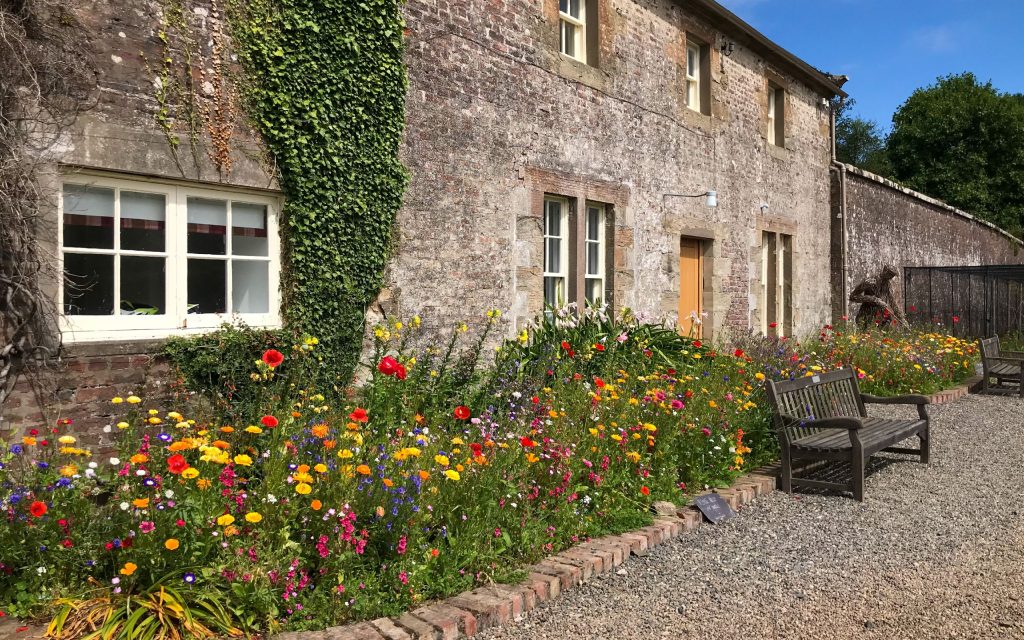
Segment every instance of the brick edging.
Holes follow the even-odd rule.
[[[930,403],[936,405],[949,403],[957,400],[967,395],[980,386],[981,380],[981,376],[974,376],[964,381],[962,385],[935,393],[929,396]]]

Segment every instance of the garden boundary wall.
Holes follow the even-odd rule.
[[[850,292],[865,278],[875,276],[884,264],[892,264],[900,270],[896,288],[902,289],[904,267],[1024,264],[1024,242],[992,224],[945,203],[849,164],[834,163],[831,174],[833,319],[837,321],[843,316],[852,316],[858,306],[848,302]]]

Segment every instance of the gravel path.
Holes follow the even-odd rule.
[[[534,610],[521,622],[477,636],[485,639],[596,638],[838,638],[879,639],[916,638],[1024,638],[1024,402],[1016,398],[970,396],[952,404],[932,408],[932,463],[926,466],[905,460],[882,465],[868,477],[865,503],[832,494],[787,496],[779,491],[758,500],[722,527],[704,526],[654,550],[645,558],[631,558],[618,571],[598,578]]]

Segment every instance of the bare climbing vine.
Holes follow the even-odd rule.
[[[53,220],[45,214],[56,210],[56,192],[44,186],[47,168],[53,166],[55,148],[64,142],[68,129],[79,112],[88,107],[95,78],[87,52],[82,50],[81,30],[62,0],[0,0],[0,185],[0,406],[22,376],[41,394],[48,378],[43,374],[60,348],[59,313],[53,292],[60,276],[56,268],[56,246],[43,244],[56,236]]]

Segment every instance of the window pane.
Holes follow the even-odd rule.
[[[187,217],[188,221],[187,252],[192,253],[222,255],[226,254],[226,238],[227,210],[225,201],[213,200],[189,197],[187,201]]]
[[[581,15],[581,0],[569,0],[568,5],[568,9],[567,13],[573,17],[579,19]]]
[[[265,205],[260,205],[232,202],[232,254],[250,256],[268,256],[267,217],[267,209]]]
[[[599,271],[599,264],[600,244],[593,242],[587,242],[587,266],[586,271],[587,275],[601,275]]]
[[[187,307],[188,313],[226,313],[226,261],[216,260],[188,259],[187,286]]]
[[[600,239],[600,232],[601,210],[595,207],[588,208],[587,231],[587,240],[591,240],[595,241]]]
[[[114,249],[114,189],[65,184],[63,188],[63,246],[71,247]]]
[[[154,258],[130,256],[121,256],[121,284],[120,303],[121,315],[156,315],[165,313],[166,285],[165,258]]]
[[[552,273],[561,273],[561,240],[557,238],[547,238],[545,245],[545,271]]]
[[[587,302],[593,305],[598,305],[602,303],[604,294],[603,287],[603,279],[598,279],[588,278],[586,281],[586,298]]]
[[[545,222],[546,235],[553,236],[561,236],[561,203],[554,201],[546,201]]]
[[[576,45],[575,41],[576,31],[576,26],[568,22],[562,20],[561,25],[561,52],[574,58],[576,55]]]
[[[236,313],[269,313],[269,263],[261,261],[244,261],[240,260],[232,262],[232,310]]]
[[[160,194],[150,194],[121,191],[120,196],[121,211],[120,215],[121,237],[121,249],[144,251],[165,251],[165,233],[166,211],[165,197]]]
[[[565,301],[564,284],[564,278],[556,277],[545,277],[544,282],[544,287],[545,303],[552,306],[559,306],[563,305]]]
[[[559,5],[560,11],[564,13],[568,13],[569,9],[569,0],[560,0]]]
[[[64,257],[64,272],[65,280],[62,304],[66,315],[111,315],[114,311],[114,255],[86,255],[66,253]]]
[[[699,77],[699,50],[695,47],[688,47],[687,52],[687,74],[691,77],[695,78]]]

